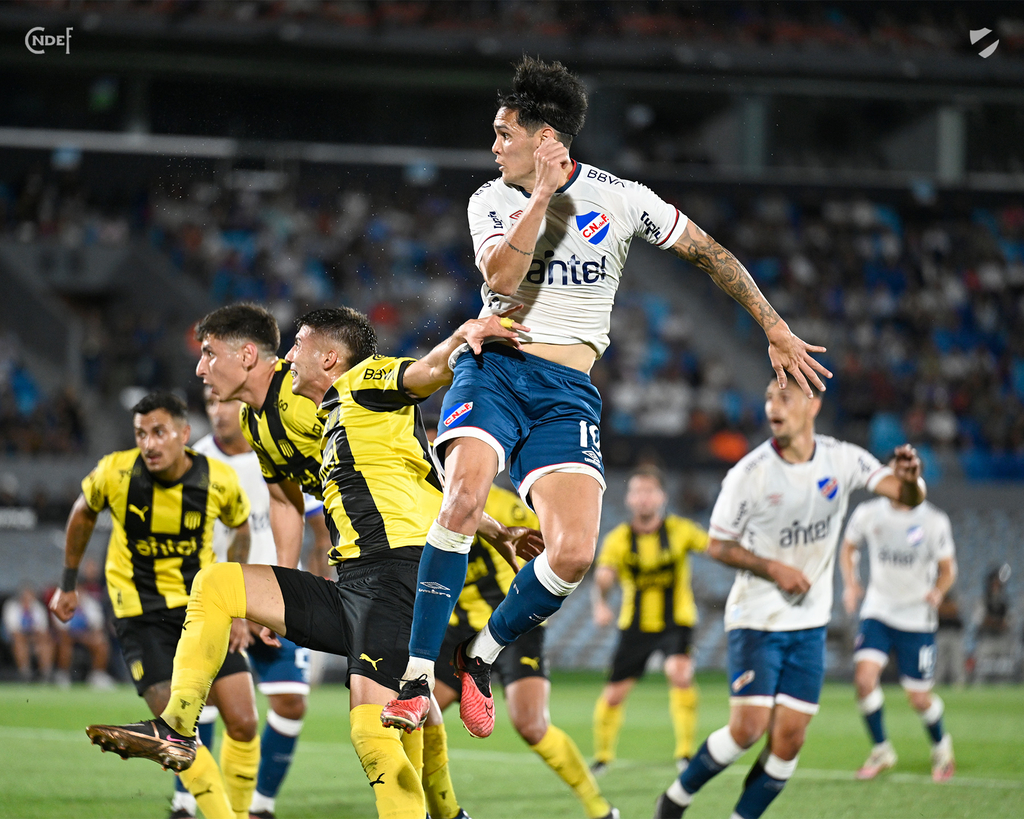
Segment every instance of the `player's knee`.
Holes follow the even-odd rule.
[[[238,742],[250,742],[256,737],[259,723],[257,713],[253,710],[243,709],[241,712],[229,715],[222,711],[225,722],[225,733],[234,740]]]
[[[443,506],[438,520],[444,527],[453,531],[464,531],[468,528],[476,528],[479,524],[482,517],[486,500],[486,492],[482,496],[476,487],[465,481],[454,481],[446,487]]]
[[[774,729],[771,739],[771,751],[782,760],[789,760],[795,758],[804,744],[806,733],[806,726],[782,726]]]
[[[552,568],[559,577],[570,582],[577,582],[581,580],[593,562],[595,551],[595,544],[592,539],[580,537],[574,533],[564,533],[549,540],[547,549],[549,562]]]
[[[755,744],[765,733],[768,726],[769,716],[767,712],[763,717],[759,715],[746,715],[739,719],[731,720],[729,726],[730,732],[736,744],[745,749]]]
[[[878,686],[878,676],[873,669],[867,668],[859,665],[855,671],[854,680],[855,687],[858,699],[863,699]]]
[[[932,706],[932,695],[930,691],[914,691],[908,690],[907,695],[909,703],[914,710],[920,713],[927,711]]]
[[[524,716],[511,715],[514,728],[528,745],[532,746],[537,745],[543,738],[547,732],[548,728],[547,720],[540,714],[532,714]]]
[[[303,720],[306,710],[306,697],[300,694],[280,694],[273,697],[271,703],[272,710],[280,717],[291,720]]]

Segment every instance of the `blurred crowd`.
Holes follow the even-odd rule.
[[[276,24],[298,26],[305,24],[351,30],[387,31],[417,29],[576,38],[584,36],[626,39],[669,39],[685,42],[753,44],[889,52],[966,51],[971,47],[965,35],[972,23],[965,3],[766,3],[738,2],[700,3],[663,0],[447,0],[438,3],[425,0],[163,0],[128,2],[117,0],[49,0],[46,7],[77,12],[164,18],[173,24],[200,20],[241,24]],[[991,20],[1005,50],[1024,50],[1024,17],[997,15]]]
[[[663,193],[745,263],[767,296],[800,336],[829,348],[825,363],[836,373],[836,388],[826,405],[835,432],[883,453],[905,439],[956,456],[969,477],[1021,477],[1024,472],[1024,208],[1013,198],[962,207],[958,200],[919,199],[902,192],[878,199],[801,190],[715,193],[659,186]],[[83,242],[125,242],[134,234],[160,250],[217,304],[248,298],[269,304],[285,329],[304,308],[341,301],[367,313],[379,329],[381,347],[400,355],[423,352],[479,307],[479,276],[474,267],[462,193],[473,184],[369,175],[331,185],[309,184],[269,171],[236,171],[217,180],[161,180],[118,213],[100,212],[76,191],[77,207],[64,207],[59,185],[52,184],[54,204],[34,213],[20,206],[25,193],[12,192],[9,236],[74,236]],[[732,463],[762,434],[761,385],[734,384],[727,360],[700,355],[692,342],[694,329],[672,305],[683,295],[660,290],[626,273],[613,319],[612,346],[593,374],[606,399],[606,428],[613,434],[670,437],[691,434],[711,439],[718,460]],[[84,356],[87,383],[101,386],[112,371],[120,371],[116,385],[165,386],[168,356],[192,354],[160,324],[158,313],[121,313],[109,322],[97,311],[87,323]],[[80,445],[83,433],[70,396],[41,402],[23,369],[11,364],[0,367],[4,417],[46,420],[32,447]],[[733,334],[761,346],[754,322],[739,308],[725,315]],[[725,305],[708,280],[689,278],[707,287],[708,304]],[[127,226],[119,232],[88,228],[113,221]],[[28,445],[3,436],[7,449]]]

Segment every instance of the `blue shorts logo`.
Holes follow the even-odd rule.
[[[586,214],[576,216],[575,220],[578,228],[585,239],[592,245],[598,245],[608,234],[610,227],[610,217],[606,214],[593,211]]]
[[[826,477],[817,481],[817,485],[822,495],[828,500],[833,500],[836,496],[838,492],[838,481],[833,477]]]
[[[443,421],[443,425],[447,428],[451,428],[460,424],[469,414],[473,407],[473,402],[465,402],[453,410]]]

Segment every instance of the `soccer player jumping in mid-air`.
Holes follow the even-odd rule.
[[[797,338],[763,296],[740,261],[686,217],[647,188],[569,158],[569,146],[583,125],[588,100],[582,82],[561,65],[525,58],[518,64],[511,93],[499,95],[492,149],[502,176],[483,185],[469,200],[469,218],[478,266],[483,275],[483,314],[498,313],[519,302],[524,306],[511,316],[531,329],[521,333],[521,351],[499,341],[486,345],[481,355],[462,355],[456,361],[454,381],[445,398],[434,454],[446,477],[443,505],[421,560],[409,664],[400,696],[381,713],[384,724],[415,728],[426,718],[434,669],[450,616],[466,576],[468,553],[494,477],[507,466],[520,495],[537,511],[547,550],[516,576],[515,590],[493,614],[483,632],[455,652],[462,686],[460,709],[463,722],[474,736],[488,736],[494,726],[488,669],[502,649],[554,613],[582,579],[595,555],[604,482],[599,429],[601,400],[587,373],[608,345],[609,317],[630,243],[637,236],[698,266],[751,314],[767,334],[771,363],[783,385],[788,371],[805,392],[809,381],[823,390],[818,374],[831,375],[809,353],[824,351]]]
[[[733,763],[767,733],[767,743],[745,780],[731,819],[757,819],[780,793],[795,770],[808,725],[816,712],[824,679],[826,631],[832,608],[832,577],[839,532],[851,492],[861,488],[914,507],[926,496],[917,453],[908,445],[898,448],[892,470],[881,465],[870,453],[855,445],[815,433],[814,422],[822,404],[819,397],[808,398],[791,386],[783,390],[773,378],[766,391],[765,411],[773,436],[739,461],[726,475],[710,519],[708,555],[739,570],[726,603],[725,626],[728,636],[728,674],[730,685],[730,723],[709,735],[679,777],[657,801],[655,819],[679,819],[701,786]]]

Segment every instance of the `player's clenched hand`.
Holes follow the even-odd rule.
[[[65,623],[70,621],[78,607],[78,598],[77,591],[62,591],[58,588],[54,593],[49,604],[49,608],[60,621]]]
[[[527,561],[540,555],[545,550],[542,534],[537,530],[526,527],[509,527],[509,540],[513,545],[517,556]]]
[[[785,593],[791,595],[801,595],[809,591],[811,585],[808,579],[801,570],[784,563],[773,561],[768,568],[768,572],[773,582]]]
[[[229,652],[240,651],[249,647],[253,641],[253,636],[246,620],[238,618],[233,619],[229,636],[229,644],[228,648]]]
[[[605,628],[613,622],[614,618],[614,613],[610,606],[601,599],[595,604],[593,616],[596,625],[601,628]]]
[[[826,352],[826,348],[808,344],[791,332],[785,321],[780,321],[766,332],[769,342],[768,354],[773,368],[776,373],[780,388],[785,389],[787,382],[787,371],[791,374],[806,396],[813,397],[808,380],[823,392],[825,387],[818,373],[831,379],[832,373],[809,354]]]
[[[916,451],[909,443],[896,448],[893,469],[894,475],[901,481],[907,483],[915,483],[920,477],[922,464]]]
[[[457,332],[456,337],[469,345],[474,354],[480,354],[485,341],[497,338],[506,339],[517,349],[522,348],[518,333],[522,331],[528,332],[529,328],[513,320],[510,316],[522,308],[523,304],[518,304],[498,314],[479,319],[473,319],[464,323]]]
[[[261,641],[267,645],[280,648],[281,647],[281,643],[276,634],[270,629],[266,627],[262,627],[259,634]]]
[[[570,164],[568,148],[556,139],[544,138],[534,153],[535,169],[535,182],[533,194],[542,197],[552,195],[561,185],[564,172]]]
[[[859,583],[854,582],[844,588],[843,597],[844,608],[847,614],[850,615],[855,614],[860,600],[863,595],[863,589]]]

